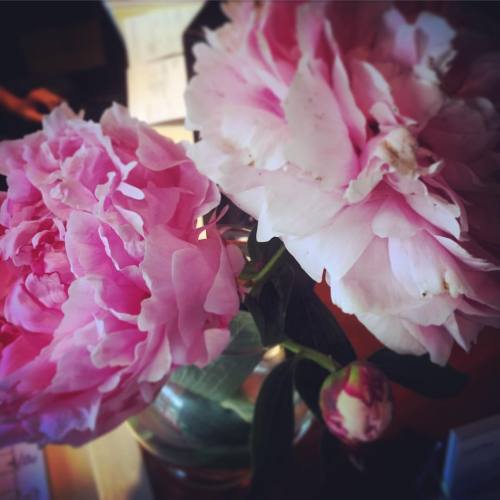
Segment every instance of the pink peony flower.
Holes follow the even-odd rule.
[[[257,237],[261,242],[277,235],[310,276],[320,282],[324,275],[331,288],[331,299],[347,313],[352,313],[387,346],[401,353],[429,354],[434,362],[446,363],[455,341],[467,351],[484,325],[500,326],[500,201],[498,144],[500,116],[487,95],[478,95],[475,91],[490,90],[498,75],[485,76],[479,68],[490,68],[493,55],[481,61],[457,95],[447,95],[440,84],[452,63],[455,31],[442,17],[423,11],[410,23],[395,7],[379,2],[367,3],[265,2],[258,7],[247,3],[228,4],[225,10],[231,21],[216,31],[207,31],[207,43],[195,46],[196,73],[187,90],[188,126],[201,132],[202,140],[187,151],[192,160],[241,208],[259,220]],[[475,80],[485,77],[484,85]]]
[[[219,192],[213,183],[197,172],[182,148],[131,117],[124,108],[115,105],[104,113],[100,123],[86,122],[63,104],[43,120],[43,130],[19,140],[0,143],[0,171],[7,175],[9,190],[3,194],[0,211],[1,297],[2,311],[0,335],[0,445],[23,440],[78,444],[107,431],[150,403],[170,372],[177,366],[188,364],[205,365],[219,355],[229,340],[228,324],[240,308],[235,279],[243,259],[229,247],[227,252],[214,223],[196,230],[196,220],[219,203]],[[206,238],[199,236],[205,228]]]
[[[388,427],[391,421],[393,408],[389,382],[383,373],[374,366],[365,362],[354,362],[338,372],[333,373],[324,381],[320,393],[320,409],[326,425],[330,432],[347,444],[352,445],[377,440]]]

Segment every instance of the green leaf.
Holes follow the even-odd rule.
[[[214,401],[222,401],[236,394],[243,381],[252,371],[261,358],[262,354],[262,347],[257,327],[250,313],[242,310],[233,320],[230,326],[232,337],[231,341],[220,357],[209,365],[202,369],[192,366],[180,367],[172,374],[170,381],[195,393]]]
[[[285,329],[286,335],[301,344],[331,356],[338,362],[345,365],[356,359],[356,354],[345,334],[333,315],[314,292],[313,283],[309,284],[301,277],[302,286],[294,288],[289,298]]]
[[[230,325],[231,337],[231,341],[224,351],[222,355],[231,355],[238,356],[245,355],[254,356],[259,355],[259,360],[263,352],[258,330],[252,315],[246,311],[240,311],[236,317],[232,320]]]
[[[247,298],[245,304],[256,320],[264,346],[274,346],[288,337],[302,344],[329,355],[342,364],[347,364],[357,357],[347,337],[333,315],[314,292],[315,283],[288,252],[285,252],[266,281],[253,288],[251,293]],[[252,231],[249,240],[249,253],[253,259],[261,259],[264,255],[267,260],[272,257],[271,248],[274,253],[280,248],[280,242],[267,242],[264,247],[255,241],[255,235]]]
[[[277,238],[273,238],[269,241],[265,242],[256,242],[256,234],[257,226],[255,224],[248,237],[247,244],[247,250],[250,260],[246,262],[245,266],[240,275],[241,279],[253,282],[258,280],[259,284],[254,284],[251,292],[254,297],[259,294],[262,284],[267,281],[278,272],[284,264],[283,258],[287,253],[282,242]],[[264,273],[264,278],[261,273]]]
[[[242,420],[248,423],[251,423],[253,419],[255,404],[243,395],[241,394],[237,395],[224,400],[220,403],[223,408],[231,410],[237,414]]]
[[[272,346],[282,342],[288,337],[304,345],[331,356],[342,364],[347,364],[357,358],[355,352],[343,331],[332,314],[315,293],[313,281],[290,254],[285,251],[280,257],[265,280],[257,284],[246,298],[245,305],[255,318],[264,346]],[[248,270],[260,267],[254,263],[265,265],[282,246],[281,241],[274,239],[265,243],[259,243],[255,240],[255,227],[250,234],[248,242],[248,251],[252,260]]]
[[[388,378],[401,385],[430,398],[439,398],[450,397],[456,395],[464,388],[468,381],[469,377],[465,374],[458,371],[448,365],[443,367],[431,362],[428,355],[418,356],[398,354],[385,348],[378,351],[368,358],[369,361],[378,367],[386,374]]]
[[[321,387],[324,381],[330,374],[330,372],[326,370],[313,361],[306,359],[297,359],[294,365],[294,382],[295,388],[304,402],[317,418],[321,421],[323,421],[319,405],[319,395]]]
[[[247,296],[245,304],[254,317],[260,333],[263,346],[273,346],[285,340],[285,326],[288,303],[294,280],[294,272],[292,268],[288,267],[284,267],[279,274],[275,275],[272,280],[267,281],[260,287],[258,291]]]
[[[242,446],[248,444],[248,436],[250,431],[250,427],[248,423],[243,421],[238,415],[231,411],[222,407],[219,403],[205,398],[191,399],[193,400],[186,400],[186,404],[181,407],[178,420],[181,429],[185,438],[189,439],[190,443],[204,447],[215,446]]]
[[[294,418],[292,372],[292,360],[288,359],[274,368],[265,380],[262,386],[256,403],[251,436],[251,449],[253,474],[251,490],[249,498],[257,500],[263,498],[272,485],[279,479],[290,456],[294,432]]]

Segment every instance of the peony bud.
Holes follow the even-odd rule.
[[[392,400],[389,382],[384,374],[374,366],[365,362],[354,362],[340,371],[333,373],[324,381],[320,393],[320,405],[323,418],[330,432],[346,443],[352,445],[375,440],[380,437],[390,423],[392,415]]]

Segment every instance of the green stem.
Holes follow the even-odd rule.
[[[313,349],[302,345],[290,339],[287,339],[281,343],[282,346],[292,352],[298,355],[311,360],[315,362],[330,372],[334,372],[340,369],[342,367],[334,360],[329,356],[322,353]]]
[[[251,280],[253,286],[265,280],[269,274],[273,269],[274,266],[285,253],[285,248],[283,245],[269,260],[260,271],[253,276]]]

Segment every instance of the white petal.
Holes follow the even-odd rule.
[[[385,345],[396,352],[403,354],[411,354],[420,355],[426,352],[425,347],[409,333],[403,321],[399,318],[395,316],[384,316],[368,313],[356,314],[361,323]]]
[[[420,228],[419,222],[414,215],[413,221],[409,210],[405,209],[404,202],[398,202],[394,196],[389,196],[383,203],[373,219],[372,228],[374,234],[382,238],[388,237],[405,238],[413,236]]]
[[[302,266],[307,273],[317,281],[321,280],[324,268],[326,268],[332,281],[339,280],[349,271],[366,249],[374,237],[371,227],[371,215],[376,209],[378,202],[345,207],[328,226],[304,238],[296,238],[288,237],[284,240],[287,248]]]

